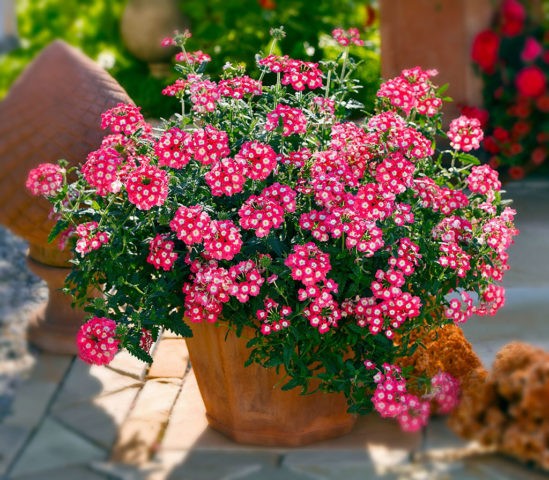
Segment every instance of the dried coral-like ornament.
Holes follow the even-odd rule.
[[[49,216],[51,206],[45,199],[33,197],[26,191],[25,182],[29,171],[41,163],[53,163],[64,157],[72,166],[84,162],[88,153],[98,148],[104,135],[100,127],[100,114],[120,102],[131,103],[130,99],[124,90],[107,72],[81,52],[61,41],[55,41],[45,48],[32,62],[14,84],[0,106],[0,204],[0,222],[29,242],[28,264],[33,271],[47,282],[50,296],[48,302],[34,314],[28,334],[30,342],[47,351],[64,354],[76,354],[75,336],[85,312],[70,307],[71,299],[58,291],[70,270],[69,252],[59,252],[56,246],[46,241],[54,222]]]

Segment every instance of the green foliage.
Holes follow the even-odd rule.
[[[0,99],[6,94],[10,86],[32,59],[53,40],[59,38],[81,49],[91,58],[100,61],[125,89],[136,104],[140,105],[145,116],[151,118],[168,117],[178,105],[176,101],[161,95],[161,90],[174,79],[175,75],[165,78],[156,78],[150,74],[147,64],[134,57],[125,47],[120,37],[120,21],[126,0],[101,0],[91,1],[69,0],[18,0],[16,4],[19,34],[22,46],[4,55],[0,55]],[[335,50],[327,46],[316,48],[317,43],[336,26],[361,26],[367,19],[367,2],[355,0],[321,0],[313,2],[306,0],[278,0],[274,9],[261,8],[262,1],[218,0],[180,0],[181,11],[189,19],[193,35],[188,48],[206,51],[214,59],[207,69],[210,74],[219,75],[226,62],[244,63],[251,67],[255,65],[254,57],[259,45],[265,51],[269,46],[269,29],[284,24],[288,35],[282,42],[282,50],[293,57],[314,60],[329,57],[335,58]],[[379,80],[379,41],[377,31],[374,25],[364,30],[371,43],[371,48],[357,52],[362,62],[358,76],[366,87],[355,96],[361,102],[371,106]]]

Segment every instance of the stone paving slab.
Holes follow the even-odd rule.
[[[88,467],[74,466],[67,467],[63,467],[59,469],[40,471],[36,473],[32,473],[27,475],[21,475],[17,476],[17,480],[93,480],[111,480],[103,474],[95,472]]]
[[[114,370],[107,367],[99,366],[92,366],[76,358],[69,372],[65,383],[62,387],[60,392],[53,407],[53,411],[61,412],[68,407],[77,404],[90,401],[90,399],[102,396],[107,396],[113,393],[132,387],[140,387],[144,383],[133,376],[133,368],[129,367],[129,373]],[[138,359],[134,359],[134,365],[140,363]]]
[[[97,444],[103,448],[110,450],[116,439],[119,431],[130,411],[140,390],[140,386],[132,386],[113,393],[92,398],[87,401],[59,408],[55,408],[51,416],[60,423],[75,431],[79,432],[83,437]]]
[[[56,421],[46,418],[11,470],[11,478],[15,479],[23,475],[33,474],[50,470],[67,468],[71,466],[80,465],[106,458],[107,452],[82,438],[79,434],[67,429]],[[44,480],[48,477],[44,474]]]
[[[189,365],[189,356],[185,341],[181,338],[171,338],[163,336],[154,354],[154,360],[147,373],[147,378],[183,378]]]
[[[120,427],[116,441],[112,449],[112,459],[116,462],[135,464],[143,463],[149,460],[150,456],[158,447],[159,440],[168,422],[172,409],[181,389],[182,379],[170,378],[152,379],[146,382],[137,397],[135,404],[124,422]]]

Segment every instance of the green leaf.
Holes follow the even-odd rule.
[[[297,378],[293,378],[281,387],[281,390],[285,391],[293,389],[298,387],[303,386],[303,382],[299,379]]]
[[[137,346],[131,343],[128,343],[125,347],[128,352],[129,353],[133,356],[149,364],[151,364],[153,360],[150,354],[149,354]]]
[[[189,338],[193,336],[193,333],[190,327],[181,319],[176,319],[172,317],[168,317],[163,323],[165,328],[169,330],[174,334]]]
[[[48,243],[51,243],[60,233],[68,228],[69,224],[69,222],[65,220],[59,220],[52,229],[47,238]]]

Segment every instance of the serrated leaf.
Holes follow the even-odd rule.
[[[178,335],[189,338],[193,336],[193,333],[191,329],[182,319],[176,320],[172,318],[167,318],[163,323],[165,328],[175,334]]]
[[[150,354],[146,352],[140,348],[132,344],[128,344],[124,346],[128,352],[129,353],[133,356],[149,364],[151,364],[153,360]]]
[[[65,220],[59,220],[54,226],[50,232],[47,239],[48,243],[51,243],[62,231],[66,230],[69,225],[69,222]]]

